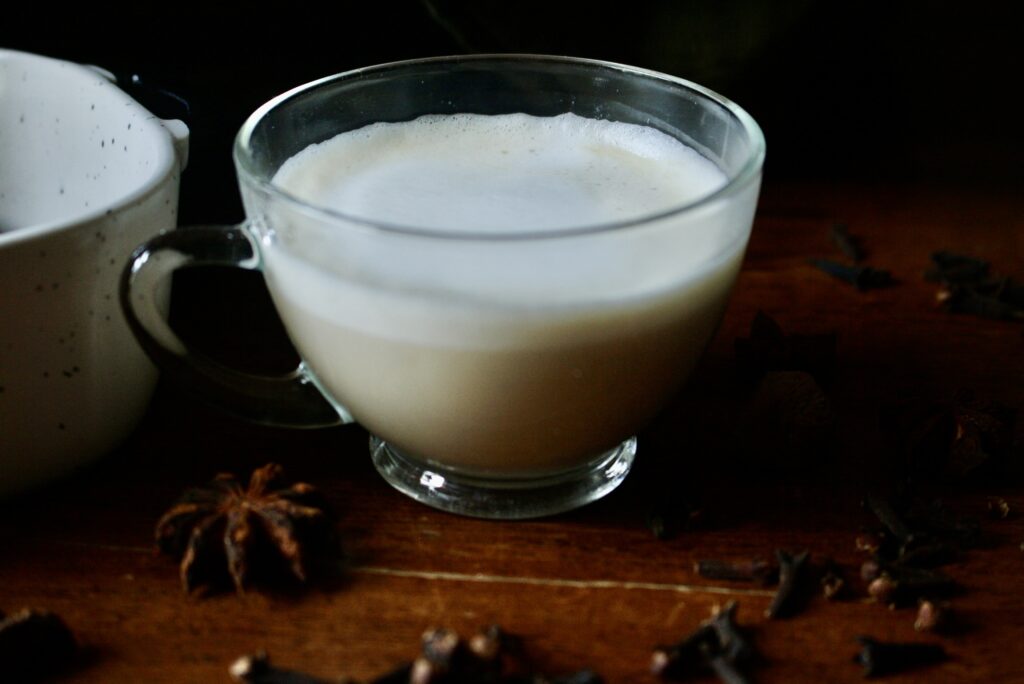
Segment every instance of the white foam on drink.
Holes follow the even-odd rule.
[[[676,208],[712,193],[727,182],[719,167],[683,143],[650,127],[584,118],[569,113],[554,117],[537,117],[521,114],[490,116],[470,114],[424,116],[410,122],[373,124],[308,147],[284,163],[272,181],[299,199],[355,218],[401,226],[462,232],[531,232],[605,224],[635,219]]]

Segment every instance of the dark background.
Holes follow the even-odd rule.
[[[1017,192],[1024,190],[1022,115],[1018,92],[1024,79],[1021,25],[1005,10],[979,3],[857,3],[792,0],[578,2],[409,0],[371,4],[338,2],[323,6],[300,2],[223,7],[213,2],[150,3],[114,10],[93,6],[59,10],[41,1],[5,8],[0,25],[0,46],[104,66],[127,83],[135,73],[143,86],[124,86],[159,116],[183,118],[191,128],[190,161],[182,181],[180,211],[182,224],[238,222],[243,216],[231,160],[231,140],[248,114],[271,97],[310,80],[349,69],[399,59],[471,52],[534,52],[600,58],[668,72],[706,85],[741,104],[760,122],[768,141],[765,191],[796,181],[947,185]],[[296,361],[256,274],[202,272],[176,274],[172,323],[189,343],[227,362],[242,345],[255,368],[284,370]],[[159,91],[171,92],[188,102],[187,110]]]
[[[352,68],[398,59],[468,52],[538,52],[600,58],[664,71],[705,84],[745,106],[763,126],[769,145],[766,183],[789,179],[932,182],[1021,188],[1024,145],[1018,92],[1024,79],[1021,29],[1008,12],[976,3],[841,3],[798,0],[716,2],[655,0],[626,3],[409,0],[402,2],[309,4],[302,3],[222,7],[213,2],[136,5],[120,10],[84,8],[67,13],[44,3],[6,9],[0,28],[0,45],[103,66],[124,78],[138,73],[145,87],[132,92],[162,116],[177,116],[182,109],[146,90],[159,87],[181,96],[191,105],[184,117],[192,130],[190,166],[183,178],[181,215],[184,223],[236,221],[242,216],[229,155],[232,137],[249,112],[276,94],[310,80]]]

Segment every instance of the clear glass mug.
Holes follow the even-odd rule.
[[[635,434],[681,386],[714,333],[739,269],[754,216],[765,150],[761,130],[747,113],[721,96],[680,78],[622,65],[565,57],[488,55],[415,60],[360,69],[312,82],[279,96],[252,114],[237,135],[233,154],[248,220],[233,228],[196,228],[168,233],[139,247],[125,271],[121,298],[133,330],[160,368],[223,408],[262,423],[308,427],[358,421],[372,433],[370,449],[377,470],[397,489],[428,505],[465,515],[509,519],[555,514],[597,499],[614,489],[629,472],[636,450]],[[544,117],[563,113],[651,126],[688,144],[717,165],[729,179],[717,192],[693,202],[631,221],[542,232],[472,234],[380,223],[311,205],[275,186],[271,179],[284,162],[310,145],[375,122],[409,121],[425,114],[521,112]],[[176,268],[225,264],[261,271],[302,364],[284,377],[261,377],[228,369],[187,348],[161,316],[157,295]]]

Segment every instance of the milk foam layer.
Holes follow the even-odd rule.
[[[290,203],[272,202],[257,224],[268,286],[292,340],[323,390],[368,429],[409,454],[437,465],[486,476],[507,477],[559,472],[576,467],[627,438],[653,416],[691,371],[720,319],[743,254],[757,193],[754,184],[732,197],[628,228],[514,239],[505,233],[535,232],[641,217],[678,207],[722,186],[724,174],[694,151],[652,129],[564,116],[546,119],[517,115],[493,117],[458,115],[366,127],[302,151],[283,166],[273,181],[295,196],[344,214],[416,227],[503,234],[500,238],[426,236],[371,228],[309,212]]]
[[[554,117],[535,117],[522,114],[491,116],[469,114],[424,116],[410,122],[374,124],[308,147],[282,165],[273,182],[301,200],[357,218],[402,226],[466,232],[527,232],[613,223],[671,210],[713,192],[725,183],[724,174],[710,161],[677,140],[650,127],[584,118],[569,113]]]

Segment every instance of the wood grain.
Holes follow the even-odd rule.
[[[366,458],[366,433],[354,426],[308,433],[256,427],[213,413],[176,388],[162,385],[144,422],[126,444],[99,464],[60,484],[4,504],[0,518],[0,610],[34,605],[60,612],[87,648],[87,658],[66,680],[77,682],[226,682],[232,659],[265,648],[277,663],[323,676],[370,677],[414,656],[421,631],[442,624],[467,633],[494,621],[525,637],[540,669],[558,674],[590,666],[611,682],[653,682],[646,670],[652,646],[678,639],[709,615],[713,605],[735,598],[764,658],[755,670],[756,682],[851,682],[863,679],[852,659],[859,633],[886,639],[943,643],[951,658],[946,664],[892,677],[892,681],[1024,681],[1024,621],[1024,516],[982,521],[985,543],[948,568],[965,589],[953,602],[966,627],[953,637],[923,636],[913,632],[913,610],[891,611],[856,596],[840,603],[813,598],[804,614],[772,622],[762,617],[772,590],[703,579],[692,569],[696,559],[769,557],[775,548],[810,549],[814,559],[834,558],[853,579],[861,560],[852,540],[868,519],[858,505],[865,488],[887,483],[893,459],[877,426],[878,406],[903,396],[947,399],[963,387],[1021,409],[1024,368],[1022,325],[946,314],[934,305],[935,286],[921,278],[931,251],[942,248],[989,258],[998,272],[1024,277],[1024,199],[949,188],[883,188],[864,186],[772,186],[769,178],[743,272],[718,336],[686,389],[641,437],[638,465],[619,491],[584,509],[545,520],[505,523],[464,519],[430,510],[390,490]],[[197,601],[182,595],[174,562],[153,553],[153,522],[184,486],[223,470],[246,471],[271,459],[285,464],[290,476],[319,485],[339,511],[347,559],[330,578],[303,593],[278,596],[228,594]],[[755,447],[746,449],[737,463],[737,417],[746,396],[736,378],[733,344],[761,308],[792,333],[838,332],[839,365],[828,394],[838,414],[834,440],[797,471],[774,468]],[[809,257],[841,258],[826,235],[835,220],[863,238],[873,266],[890,269],[900,282],[893,288],[859,293],[806,265]],[[644,526],[651,501],[669,491],[701,500],[709,516],[706,525],[660,542]],[[984,516],[987,495],[1003,495],[1017,512],[1024,510],[1024,490],[1018,472],[995,483],[930,491],[960,513]]]

